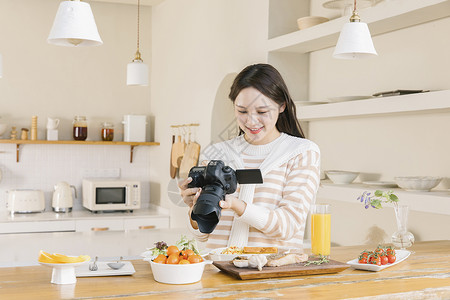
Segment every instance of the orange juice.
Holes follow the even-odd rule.
[[[331,223],[330,225],[331,218],[331,214],[327,213],[323,214],[316,214],[312,213],[311,216],[311,236],[312,254],[315,255],[330,256],[330,243]]]

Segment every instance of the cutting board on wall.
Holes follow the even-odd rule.
[[[277,267],[263,267],[261,271],[254,268],[238,268],[230,261],[214,261],[213,264],[222,271],[232,276],[242,280],[272,278],[296,276],[312,275],[334,273],[340,272],[350,267],[348,264],[332,260],[329,260],[329,263],[318,265],[313,264],[306,266],[302,263],[295,264]]]
[[[195,142],[190,142],[187,146],[183,157],[181,163],[179,171],[179,176],[184,179],[188,177],[189,172],[191,168],[197,165],[201,148],[199,144]]]
[[[172,146],[171,161],[172,165],[176,168],[179,168],[179,162],[180,162],[182,157],[183,157],[186,145],[184,141],[182,141],[181,137],[179,134],[177,140]]]

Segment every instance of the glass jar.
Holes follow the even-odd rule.
[[[74,140],[83,141],[87,139],[88,131],[87,120],[85,116],[75,116],[73,122],[73,136]]]
[[[108,122],[104,122],[103,124],[102,122],[102,129],[101,134],[103,142],[104,141],[113,141],[114,135],[114,126],[113,124]]]

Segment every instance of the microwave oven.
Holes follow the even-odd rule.
[[[129,211],[131,212],[135,209],[139,209],[141,205],[141,183],[138,181],[114,179],[109,180],[107,179],[83,179],[82,184],[82,202],[84,207],[94,212],[105,211]]]

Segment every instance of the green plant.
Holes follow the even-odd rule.
[[[382,208],[382,203],[390,203],[394,205],[396,207],[398,206],[399,198],[392,192],[394,191],[386,191],[376,190],[373,194],[369,192],[365,191],[356,199],[363,203],[364,203],[366,210],[370,207],[372,207],[378,209]]]

